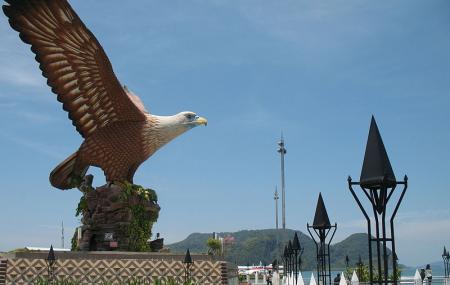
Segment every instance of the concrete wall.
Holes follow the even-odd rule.
[[[134,277],[149,281],[158,278],[165,280],[170,277],[182,283],[184,274],[184,266],[182,262],[185,255],[140,253],[96,252],[87,253],[79,252],[56,252],[55,276],[59,280],[70,279],[83,282],[81,284],[99,284],[108,281],[120,284]],[[7,257],[6,284],[11,285],[31,284],[39,276],[46,278],[48,274],[45,259],[48,253],[17,253]],[[237,266],[207,255],[191,255],[194,262],[192,269],[192,278],[196,283],[204,285],[235,284],[237,279]]]

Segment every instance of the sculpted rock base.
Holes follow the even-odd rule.
[[[122,251],[151,251],[148,241],[151,235],[151,230],[153,223],[157,220],[160,209],[155,192],[149,189],[145,189],[136,185],[126,183],[120,186],[112,184],[99,187],[95,189],[91,187],[79,188],[84,193],[77,210],[77,214],[82,213],[81,239],[79,233],[75,234],[79,237],[76,250],[87,251],[109,251],[113,250]]]

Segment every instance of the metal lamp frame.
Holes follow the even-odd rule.
[[[352,182],[352,178],[348,176],[348,185],[353,197],[357,203],[365,218],[367,223],[368,240],[369,250],[369,274],[370,284],[378,283],[379,285],[392,283],[397,285],[397,263],[392,257],[393,280],[389,280],[388,256],[387,249],[387,243],[390,242],[391,246],[392,256],[396,256],[394,224],[394,219],[408,187],[408,178],[405,174],[403,181],[397,181],[395,186],[387,187],[383,185],[379,185],[371,187],[363,187],[360,182]],[[367,212],[353,189],[352,185],[359,185],[365,195],[369,200],[372,206],[374,221],[375,219],[375,237],[372,237],[372,222]],[[387,205],[393,194],[397,185],[403,185],[403,189],[397,202],[393,212],[389,220],[390,224],[390,238],[387,234],[386,221],[386,213]],[[372,242],[376,243],[377,260],[378,276],[378,280],[374,280],[374,274],[372,250]],[[381,278],[381,273],[383,273],[383,278]]]
[[[330,245],[333,238],[336,232],[337,228],[337,223],[336,223],[328,228],[316,228],[307,224],[307,229],[316,246],[317,268],[318,282],[322,284],[322,285],[331,284],[331,276]],[[325,241],[333,228],[333,232],[328,242]],[[312,228],[319,240],[318,242],[310,230]],[[328,276],[328,282],[326,281]]]

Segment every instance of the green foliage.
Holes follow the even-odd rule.
[[[180,283],[171,277],[170,277],[165,281],[163,280],[158,278],[154,278],[153,282],[151,283],[148,281],[136,278],[132,278],[122,285],[196,285],[196,284],[192,282],[188,282]],[[113,284],[108,282],[109,283],[104,283],[101,285],[108,285]]]
[[[8,252],[11,253],[17,253],[23,252],[27,252],[31,251],[26,248],[16,248],[18,249],[14,249]]]
[[[181,283],[177,282],[176,280],[171,277],[169,277],[167,281],[163,282],[165,281],[159,281],[162,282],[158,284],[165,285],[195,285],[197,284],[192,281],[188,281]],[[153,283],[156,284],[158,283]]]
[[[84,214],[88,210],[88,206],[86,197],[83,195],[80,199],[79,203],[78,203],[75,216],[77,217],[81,214]]]
[[[245,230],[234,232],[229,232],[219,233],[221,237],[234,236],[234,244],[224,245],[224,260],[241,265],[265,263],[270,265],[275,258],[281,263],[280,257],[279,257],[288,241],[292,239],[296,231],[290,229],[282,230],[267,229],[263,230]],[[357,262],[360,254],[364,263],[368,263],[368,239],[365,233],[359,234],[354,234],[342,241],[331,245],[331,264],[332,270],[343,271],[345,267],[345,256],[348,255],[350,259],[350,267]],[[184,240],[167,246],[173,252],[184,254],[189,247],[191,253],[208,253],[207,241],[211,234],[205,233],[193,233]],[[300,231],[298,231],[300,242],[304,250],[302,257],[302,270],[314,270],[316,267],[316,248],[314,243],[311,238]]]
[[[128,201],[130,197],[135,196],[139,197],[141,199],[148,201],[152,201],[156,203],[157,203],[158,199],[157,195],[155,191],[151,189],[145,188],[143,186],[130,183],[126,181],[124,181],[122,187],[122,197],[121,195],[122,200],[127,201]]]
[[[50,283],[47,280],[40,277],[37,278],[37,279],[33,281],[33,285],[46,285]]]
[[[381,272],[381,276],[375,269],[374,271],[374,280],[378,280],[381,279],[381,281],[384,277],[384,271]],[[397,266],[396,274],[395,275],[397,278],[397,280],[400,280],[402,269]],[[388,279],[391,280],[395,279],[394,278],[394,272],[389,272],[391,273],[388,275]],[[392,271],[392,269],[390,270]]]
[[[52,282],[51,282],[47,279],[41,278],[43,277],[38,277],[35,281],[34,279],[33,285],[80,285],[81,283],[82,282],[72,280],[70,279],[60,280],[56,280]]]
[[[158,278],[154,278],[152,285],[196,285],[196,283],[192,281],[189,281],[181,283],[177,282],[176,280],[171,277],[169,277],[166,282],[163,280]]]
[[[78,232],[77,234],[77,229],[75,229],[75,231],[71,240],[71,251],[77,251],[79,250],[77,242]]]
[[[348,278],[350,279],[352,275],[354,270],[355,270],[357,275],[360,282],[369,282],[370,276],[369,270],[369,266],[367,265],[363,265],[360,269],[360,267],[351,268],[347,268],[345,273]],[[398,266],[396,272],[397,280],[400,280],[402,270]],[[373,273],[373,278],[375,282],[377,280],[381,277],[375,269]],[[389,281],[394,279],[394,275],[392,272],[388,277]],[[383,278],[383,273],[382,271],[381,278]]]
[[[126,283],[122,283],[122,285],[197,285],[192,281],[181,283],[178,282],[174,279],[170,277],[165,281],[161,279],[155,278],[152,283],[143,279],[133,278],[126,281]],[[31,284],[36,285],[81,285],[81,282],[69,279],[63,280],[56,280],[52,282],[42,277],[39,277]],[[110,281],[106,281],[99,284],[101,285],[113,285],[114,283]]]
[[[139,203],[130,205],[129,206],[133,219],[131,223],[123,228],[129,238],[129,251],[145,252],[150,250],[147,240],[151,237],[151,229],[154,222],[156,222],[158,215],[150,216],[148,214],[143,203]],[[131,199],[137,197],[138,201],[141,202],[148,201],[157,202],[157,196],[155,191],[151,189],[146,189],[139,185],[135,185],[124,181],[122,188],[121,199],[129,203]]]
[[[178,281],[177,283],[173,278],[168,278],[168,280],[163,284],[166,285],[179,285]]]
[[[147,281],[136,278],[132,278],[126,282],[126,285],[150,285],[151,283]]]
[[[206,243],[208,248],[208,254],[213,255],[220,255],[222,246],[220,240],[212,238],[209,238]]]
[[[83,177],[82,176],[74,175],[71,177],[70,178],[70,188],[74,188],[78,187],[82,184],[83,180]]]
[[[118,199],[127,203],[133,218],[131,224],[121,227],[124,234],[129,237],[130,241],[128,250],[142,252],[150,250],[147,241],[151,236],[151,229],[153,224],[158,218],[158,214],[150,215],[149,216],[144,205],[149,202],[157,203],[158,198],[155,191],[151,189],[147,189],[139,185],[137,185],[127,182],[121,184],[122,191],[120,196]],[[82,195],[78,204],[75,215],[85,217],[88,210],[88,203],[85,195]],[[72,250],[77,250],[76,232],[72,239]],[[93,191],[92,186],[85,191]],[[96,226],[95,224],[91,224],[92,228]]]
[[[279,260],[279,252],[282,252],[285,244],[293,238],[295,231],[289,229],[283,230],[268,229],[266,230],[246,230],[230,233],[232,232],[218,233],[223,237],[231,236],[235,238],[233,244],[224,244],[224,260],[241,265],[252,264],[259,264],[259,262],[270,264],[275,259]],[[184,254],[189,247],[192,253],[208,253],[207,241],[211,234],[194,233],[189,236],[183,241],[168,246],[172,252]],[[311,268],[315,268],[315,246],[313,241],[303,233],[299,235],[301,244],[306,247],[303,256],[303,265],[302,269]]]
[[[396,267],[396,271],[395,273],[393,272],[389,275],[389,279],[392,280],[394,280],[394,276],[396,280],[400,280],[401,278],[402,272],[402,268],[399,266]]]
[[[149,218],[146,212],[144,207],[141,205],[137,205],[130,207],[133,216],[133,220],[128,226],[126,230],[130,241],[129,244],[129,250],[134,251],[149,251],[149,246],[147,242],[151,235],[150,229],[153,223]]]
[[[368,265],[364,265],[360,267],[350,268],[352,267],[347,268],[345,274],[348,278],[350,280],[354,271],[356,271],[356,273],[360,282],[369,282],[370,277]]]

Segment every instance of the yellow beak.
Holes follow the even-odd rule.
[[[205,125],[206,127],[207,123],[207,119],[202,117],[198,117],[200,118],[197,118],[195,122],[196,122],[197,125]]]

